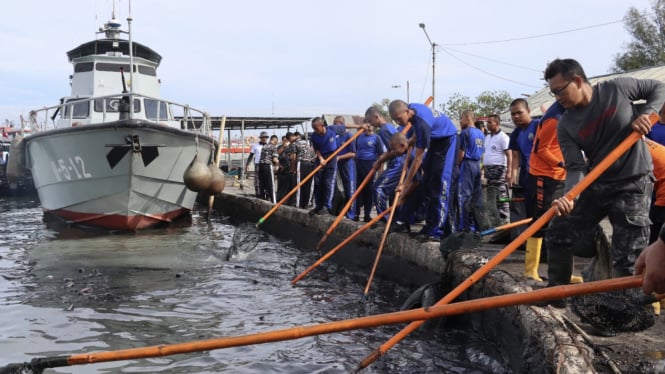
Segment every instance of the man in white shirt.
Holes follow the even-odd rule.
[[[484,173],[488,186],[497,188],[499,192],[498,198],[508,199],[508,184],[512,182],[511,177],[512,154],[509,148],[509,136],[500,130],[500,117],[495,114],[488,117],[487,126],[488,133],[485,138],[485,152],[483,157]],[[504,202],[499,205],[499,214],[502,220],[506,222],[510,216],[509,202]]]
[[[247,170],[253,159],[254,163],[254,168],[255,174],[254,178],[255,196],[257,197],[261,197],[259,179],[258,174],[260,158],[261,158],[262,148],[267,143],[269,136],[267,131],[261,131],[259,138],[259,142],[253,144],[250,150],[250,154],[249,155],[246,163],[245,170]]]

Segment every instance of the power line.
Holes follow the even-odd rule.
[[[459,50],[451,48],[442,48],[445,49],[458,53],[463,54],[482,59],[498,63],[523,69],[540,73],[542,73],[542,70],[532,68],[518,65],[507,62],[497,60],[477,55]]]
[[[425,90],[426,86],[426,82],[427,84],[430,69],[429,56],[428,58],[428,62],[426,65],[426,72],[421,91],[421,102],[424,95]]]
[[[498,75],[472,65],[461,59],[448,50],[443,48],[443,52],[447,54],[460,62],[465,65],[481,72],[499,79],[525,86],[539,89],[543,87],[530,84],[517,81],[507,78]]]
[[[529,36],[513,38],[497,40],[489,41],[466,42],[458,43],[448,43],[441,44],[439,45],[447,47],[452,46],[459,46],[482,45],[493,44],[525,40],[557,35],[575,32],[595,28],[602,27],[622,22],[625,20],[623,19],[584,27],[572,29],[549,33],[533,35]]]

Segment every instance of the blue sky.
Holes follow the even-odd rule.
[[[589,76],[607,74],[613,58],[630,39],[622,22],[596,27],[587,27],[621,20],[631,5],[643,11],[651,6],[648,0],[618,1],[589,0],[531,1],[489,1],[413,0],[409,2],[392,0],[280,1],[261,0],[217,1],[134,0],[131,5],[133,38],[164,56],[158,74],[162,81],[162,97],[187,104],[215,115],[248,116],[312,116],[328,113],[358,114],[382,98],[406,98],[406,81],[410,83],[410,101],[424,101],[431,92],[431,47],[419,24],[424,23],[433,42],[442,45],[437,51],[436,102],[443,103],[456,91],[472,98],[485,90],[505,90],[515,97],[534,92],[543,86],[542,71],[548,61],[560,56],[579,59]],[[94,38],[94,31],[111,17],[112,0],[65,0],[57,1],[23,0],[3,3],[0,36],[3,53],[0,64],[0,118],[14,121],[33,108],[55,105],[60,97],[69,94],[68,77],[73,72],[65,52]],[[129,2],[125,0],[118,3],[118,18],[126,29]],[[492,42],[508,39],[522,39],[505,42]],[[555,35],[526,38],[545,34]],[[574,32],[564,31],[585,28]]]

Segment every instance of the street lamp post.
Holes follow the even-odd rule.
[[[408,79],[406,82],[406,99],[407,103],[410,102],[410,85]],[[403,86],[399,85],[393,85],[390,87],[395,88],[400,88]]]
[[[431,40],[425,28],[425,24],[420,22],[419,27],[422,28],[432,49],[432,108],[436,108],[435,103],[435,74],[436,48],[437,44],[431,41]]]

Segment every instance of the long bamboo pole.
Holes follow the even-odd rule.
[[[30,363],[10,364],[0,369],[0,374],[20,372],[21,369],[30,369],[36,372],[50,368],[116,361],[167,356],[171,355],[207,351],[225,348],[297,339],[305,337],[414,321],[424,321],[429,319],[499,308],[565,298],[599,292],[606,292],[624,289],[642,287],[642,276],[629,276],[620,278],[570,285],[564,285],[527,292],[478,299],[450,304],[356,318],[312,325],[295,327],[233,337],[227,337],[173,344],[109,351],[40,358],[35,358]]]
[[[373,178],[377,170],[373,168],[358,187],[352,196],[349,200],[345,205],[342,210],[323,236],[318,242],[316,248],[318,252],[322,246],[328,238],[334,231],[342,220],[350,208],[353,203],[357,198],[366,186]],[[411,125],[409,122],[404,128],[401,132],[405,135],[411,127]]]
[[[382,212],[380,213],[362,226],[351,235],[338,244],[338,245],[329,251],[313,264],[291,281],[292,286],[300,280],[317,267],[353,240],[363,232],[370,228],[374,224],[386,215],[392,211],[395,206],[396,205],[392,205]]]
[[[221,150],[223,145],[223,133],[225,129],[226,115],[222,117],[220,128],[218,140],[218,146],[215,153],[214,162],[215,165],[218,169],[219,167]],[[207,220],[210,221],[210,219],[215,198],[214,194],[210,194],[208,202],[208,216]]]
[[[534,222],[494,257],[441,299],[435,305],[445,305],[452,301],[474,284],[513,252],[530,237],[531,237],[554,217],[554,208],[550,207],[539,219]],[[639,140],[641,139],[642,135],[634,131],[613,150],[577,184],[564,196],[570,200],[574,200],[621,156]],[[422,325],[422,320],[411,323],[369,355],[363,359],[358,368],[360,370],[368,366],[408,335]],[[649,117],[652,125],[659,121],[659,116],[654,113]]]
[[[366,186],[374,177],[376,171],[373,167],[368,174],[345,205],[341,211],[328,229],[324,234],[317,244],[316,249],[319,250],[329,237],[334,231],[343,219],[348,211],[351,207],[353,203],[357,198]]]
[[[384,230],[371,271],[364,292],[363,298],[365,298],[369,292],[370,287],[374,277],[388,234],[395,215],[396,214],[391,214],[388,218]],[[409,157],[411,151],[410,148],[407,152],[405,160],[402,169],[398,185],[402,185],[407,174]],[[395,191],[394,203],[395,205],[399,202],[402,191]]]
[[[489,235],[498,232],[517,227],[530,223],[532,220],[532,218],[527,218],[522,220],[506,224],[492,228],[487,229],[480,232],[480,235],[483,236]]]

